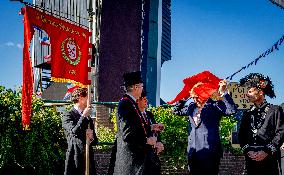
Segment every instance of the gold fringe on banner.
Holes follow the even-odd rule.
[[[23,125],[23,130],[25,131],[29,131],[30,129],[30,125]]]
[[[51,81],[62,83],[71,83],[75,85],[76,86],[78,86],[82,88],[87,88],[88,85],[85,85],[79,82],[74,81],[74,80],[62,78],[59,78],[51,77]]]

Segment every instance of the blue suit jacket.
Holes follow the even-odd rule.
[[[210,99],[207,101],[202,110],[200,116],[200,122],[196,125],[193,119],[193,113],[195,108],[197,108],[196,104],[192,103],[187,107],[183,107],[179,106],[174,112],[179,115],[185,115],[189,116],[189,122],[190,126],[189,126],[188,149],[188,159],[194,154],[198,156],[205,157],[212,157],[210,156],[217,157],[215,156],[222,157],[222,149],[219,132],[219,125],[221,117],[225,115],[229,115],[233,114],[236,110],[236,106],[233,101],[229,94],[223,96],[224,99],[219,101],[214,101]]]

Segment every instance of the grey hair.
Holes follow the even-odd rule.
[[[133,92],[134,86],[136,85],[132,85],[128,86],[122,86],[122,87],[125,93],[126,92]]]

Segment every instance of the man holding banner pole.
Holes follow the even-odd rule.
[[[77,88],[72,92],[71,101],[75,103],[73,107],[63,115],[62,121],[62,125],[64,129],[68,145],[67,152],[66,150],[65,170],[64,175],[83,175],[87,172],[92,175],[96,173],[94,163],[94,154],[92,149],[89,149],[89,145],[90,146],[96,145],[98,140],[96,136],[94,128],[94,124],[92,120],[89,116],[91,115],[92,109],[91,105],[88,106],[87,88]],[[90,165],[88,166],[88,170],[85,170],[86,165]],[[86,151],[84,145],[86,145]],[[87,157],[83,156],[86,155]]]
[[[91,69],[90,65],[88,65],[89,60],[92,58],[90,52],[92,46],[89,39],[91,34],[86,26],[78,25],[54,16],[53,12],[48,12],[37,7],[26,6],[20,11],[24,16],[24,30],[23,67],[24,76],[23,83],[23,95],[22,99],[23,109],[23,124],[25,128],[28,128],[30,122],[31,108],[31,100],[33,81],[32,70],[29,50],[31,39],[32,39],[36,29],[41,31],[44,30],[50,38],[51,60],[51,81],[63,83],[72,83],[79,87],[85,87],[90,85],[91,83],[88,76]],[[68,148],[66,154],[65,174],[77,174],[75,175],[84,174],[84,164],[87,166],[86,174],[94,174],[94,162],[92,150],[88,147],[97,143],[97,139],[94,130],[94,125],[92,119],[89,117],[91,113],[90,97],[88,96],[90,89],[88,86],[89,91],[85,88],[77,88],[72,94],[71,100],[75,103],[74,107],[65,113],[62,119],[62,123],[66,136],[68,144]],[[84,161],[84,153],[86,153],[86,161]],[[83,149],[86,142],[86,150]],[[29,3],[24,3],[29,5]]]

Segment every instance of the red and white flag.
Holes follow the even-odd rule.
[[[72,92],[80,86],[74,86],[73,84],[69,83],[66,85],[67,87],[68,88],[66,93],[63,99],[64,100],[66,100],[71,97]]]

